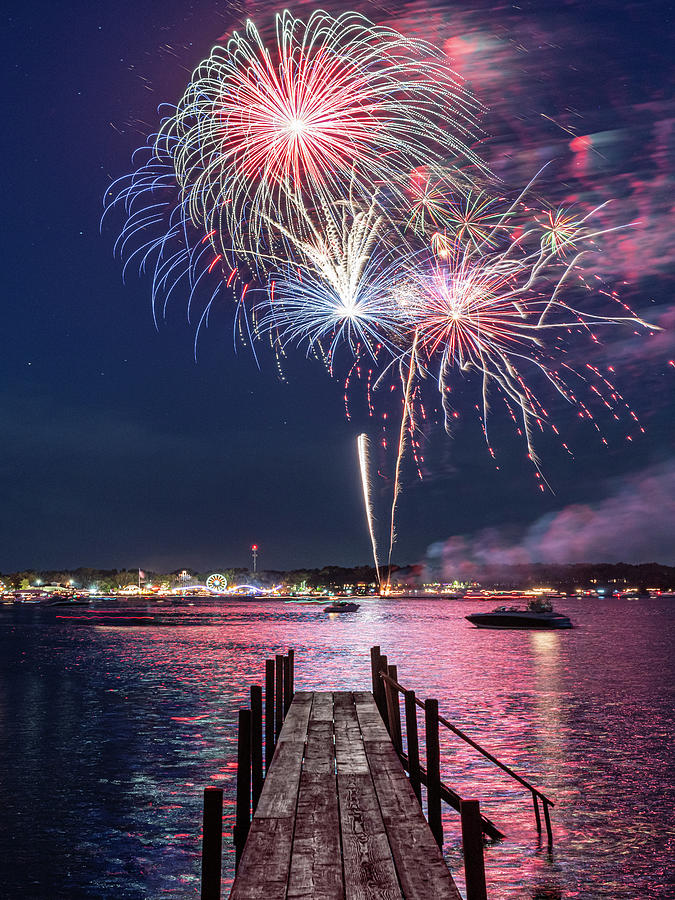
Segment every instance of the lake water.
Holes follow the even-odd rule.
[[[370,688],[369,647],[378,643],[398,667],[400,680],[423,697],[438,696],[441,712],[554,799],[552,853],[538,841],[529,793],[454,737],[442,735],[444,778],[460,795],[479,797],[484,812],[506,833],[506,840],[485,850],[490,900],[577,898],[630,900],[673,897],[673,758],[671,730],[675,688],[672,639],[673,601],[565,601],[558,605],[579,626],[567,633],[478,631],[463,619],[477,604],[428,600],[366,601],[357,614],[327,617],[319,607],[279,602],[199,602],[188,610],[221,614],[216,625],[168,628],[102,628],[64,617],[62,608],[0,607],[0,897],[51,900],[86,898],[185,898],[198,896],[202,787],[221,784],[226,794],[226,831],[232,827],[237,709],[246,703],[249,685],[263,680],[265,657],[295,647],[297,689]],[[451,810],[445,816],[447,859],[463,889],[458,816]],[[233,853],[225,835],[225,872],[232,878]]]

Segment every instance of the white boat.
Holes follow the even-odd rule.
[[[570,618],[560,613],[554,612],[550,600],[538,598],[530,601],[526,609],[502,606],[488,613],[474,613],[465,617],[470,622],[480,628],[507,629],[568,629],[573,627]]]

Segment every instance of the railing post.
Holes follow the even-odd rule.
[[[387,656],[380,654],[377,661],[378,663],[378,679],[382,687],[383,709],[381,715],[388,732],[391,733],[389,724],[387,703],[386,682],[380,677],[380,673],[384,674],[388,674],[388,669]]]
[[[553,843],[553,839],[552,830],[549,812],[549,804],[547,800],[542,798],[542,802],[547,833],[548,846],[551,847]]]
[[[215,787],[206,787],[204,791],[202,857],[201,890],[201,900],[220,900],[221,894],[222,823],[223,803],[223,790]]]
[[[283,664],[284,656],[276,654],[275,659],[275,739],[278,740],[283,723]]]
[[[482,823],[478,800],[469,799],[460,801],[462,835],[466,886],[467,900],[487,900],[482,833]]]
[[[440,749],[439,742],[438,703],[437,699],[426,699],[425,705],[426,754],[427,774],[427,798],[428,820],[430,828],[439,846],[443,847],[443,829],[441,813]]]
[[[238,865],[247,839],[250,825],[251,793],[251,710],[242,708],[239,712],[239,721],[237,767],[237,784],[235,829],[234,834],[236,855],[234,864]]]
[[[289,669],[289,707],[294,697],[294,686],[295,682],[294,677],[294,649],[288,649]]]
[[[283,656],[283,685],[284,701],[283,705],[284,713],[284,719],[287,714],[291,703],[291,670],[290,655]]]
[[[398,689],[386,682],[385,681],[387,702],[387,708],[392,742],[399,755],[402,754],[403,748],[401,726],[399,695]],[[397,682],[398,682],[397,665],[389,665],[387,671],[388,677]]]
[[[532,792],[532,798],[533,802],[536,825],[538,833],[541,835],[541,819],[540,814],[537,794],[534,792]]]
[[[406,691],[404,695],[408,762],[408,768],[411,785],[416,796],[421,806],[421,791],[419,747],[415,691]]]
[[[275,664],[273,659],[266,660],[265,679],[265,771],[268,772],[271,764],[274,753],[275,745],[275,730],[274,725],[275,713],[274,690]]]
[[[386,706],[383,682],[379,675],[380,645],[371,648],[371,667],[372,689],[375,702],[378,709],[383,720],[385,719],[385,712]]]
[[[262,789],[263,781],[262,699],[262,690],[261,686],[253,685],[250,690],[251,716],[251,760],[252,782],[252,812],[255,812]]]

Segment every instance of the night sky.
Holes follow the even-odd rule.
[[[247,565],[250,543],[258,542],[264,569],[369,562],[354,438],[363,429],[377,436],[377,424],[357,414],[351,423],[344,418],[343,384],[299,352],[289,355],[281,381],[272,358],[261,353],[259,369],[248,348],[234,348],[231,310],[218,307],[194,354],[194,325],[187,323],[185,297],[175,296],[158,331],[153,324],[149,281],[130,271],[124,285],[112,251],[117,224],[99,226],[102,198],[112,180],[129,171],[131,154],[158,125],[157,106],[178,100],[192,69],[219,39],[251,14],[260,22],[278,10],[271,5],[173,2],[39,3],[27,1],[5,14],[4,134],[3,335],[0,357],[0,492],[2,532],[0,572],[27,567],[138,566],[158,569]],[[509,420],[499,412],[491,425],[499,470],[485,447],[468,387],[455,439],[444,438],[440,424],[426,434],[423,479],[406,466],[395,557],[402,564],[445,554],[453,560],[467,554],[513,561],[675,561],[675,462],[673,430],[675,252],[672,221],[675,118],[672,70],[673,7],[659,2],[523,2],[498,6],[477,0],[443,5],[357,4],[370,17],[443,46],[489,110],[482,123],[490,138],[481,151],[507,184],[523,185],[545,161],[554,160],[537,190],[554,202],[613,199],[608,223],[638,222],[605,247],[602,270],[636,311],[665,329],[649,338],[617,331],[597,351],[597,364],[614,364],[616,385],[639,415],[645,435],[626,422],[597,417],[609,446],[570,409],[551,408],[575,458],[548,436],[537,443],[551,491],[541,492]],[[376,476],[375,513],[385,520],[391,483]]]

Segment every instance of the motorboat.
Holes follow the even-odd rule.
[[[324,612],[329,613],[335,613],[354,612],[358,610],[360,605],[351,601],[339,600],[335,600],[328,606],[324,608]]]
[[[526,609],[502,606],[486,613],[474,613],[465,617],[470,622],[480,628],[507,629],[566,629],[574,627],[568,616],[553,611],[551,600],[544,598],[537,598],[530,601]]]

